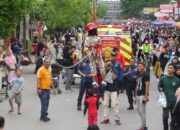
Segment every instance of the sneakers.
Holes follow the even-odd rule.
[[[101,124],[110,124],[110,120],[108,119],[106,119],[102,121]]]
[[[108,84],[104,81],[102,81],[101,85],[104,87],[108,86],[106,85]]]
[[[99,87],[97,83],[98,82],[93,82],[92,86],[95,88],[98,88]]]
[[[117,125],[121,125],[121,124],[120,120],[115,120],[115,124]]]
[[[148,128],[146,127],[142,128],[142,127],[136,130],[148,130]]]
[[[66,87],[65,92],[70,93],[72,92],[72,89],[70,88],[67,89]]]
[[[81,111],[81,106],[77,106],[77,110],[80,111]]]
[[[128,110],[134,110],[134,108],[131,104],[127,109]]]
[[[137,129],[138,130],[143,130],[142,126],[141,128]]]
[[[58,94],[61,94],[62,92],[59,88],[57,91]]]
[[[46,122],[50,121],[50,118],[48,117],[40,117],[40,120],[44,122]]]
[[[148,130],[148,127],[144,127],[144,129],[142,130]]]

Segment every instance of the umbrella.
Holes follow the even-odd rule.
[[[169,25],[174,25],[175,23],[175,21],[173,20],[169,20],[164,22]]]
[[[164,22],[158,21],[160,20],[156,20],[152,22],[153,25],[162,26],[163,26],[167,24]]]

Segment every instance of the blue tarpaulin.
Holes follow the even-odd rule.
[[[163,26],[167,24],[164,22],[158,21],[160,20],[156,20],[152,22],[153,25],[162,26]]]

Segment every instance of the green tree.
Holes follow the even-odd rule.
[[[82,26],[88,21],[89,17],[90,10],[89,5],[89,1],[87,0],[56,0],[56,16],[54,18],[54,23],[56,28],[69,28],[73,27]]]
[[[140,17],[141,15],[141,11],[142,11],[144,7],[159,7],[160,4],[168,3],[171,1],[169,0],[121,0],[121,10],[123,10],[119,13],[118,17],[121,18],[137,17]]]
[[[32,16],[34,19],[32,20],[36,21],[39,19],[43,20],[41,21],[46,21],[46,25],[51,29],[68,28],[68,29],[72,27],[83,26],[89,20],[90,12],[90,7],[89,0],[34,0],[32,4]]]
[[[17,25],[25,14],[28,12],[29,3],[28,0],[1,0],[0,3],[0,26],[1,30],[0,33],[0,37],[5,38],[9,36],[9,35],[15,31]]]
[[[98,18],[102,18],[106,15],[108,7],[104,4],[100,3],[98,5],[97,14]]]

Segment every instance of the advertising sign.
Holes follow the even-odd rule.
[[[159,8],[152,7],[150,8],[144,8],[143,11],[144,14],[154,14],[154,13],[159,11]]]
[[[160,7],[160,12],[163,13],[173,13],[173,5],[167,4],[161,4]]]

